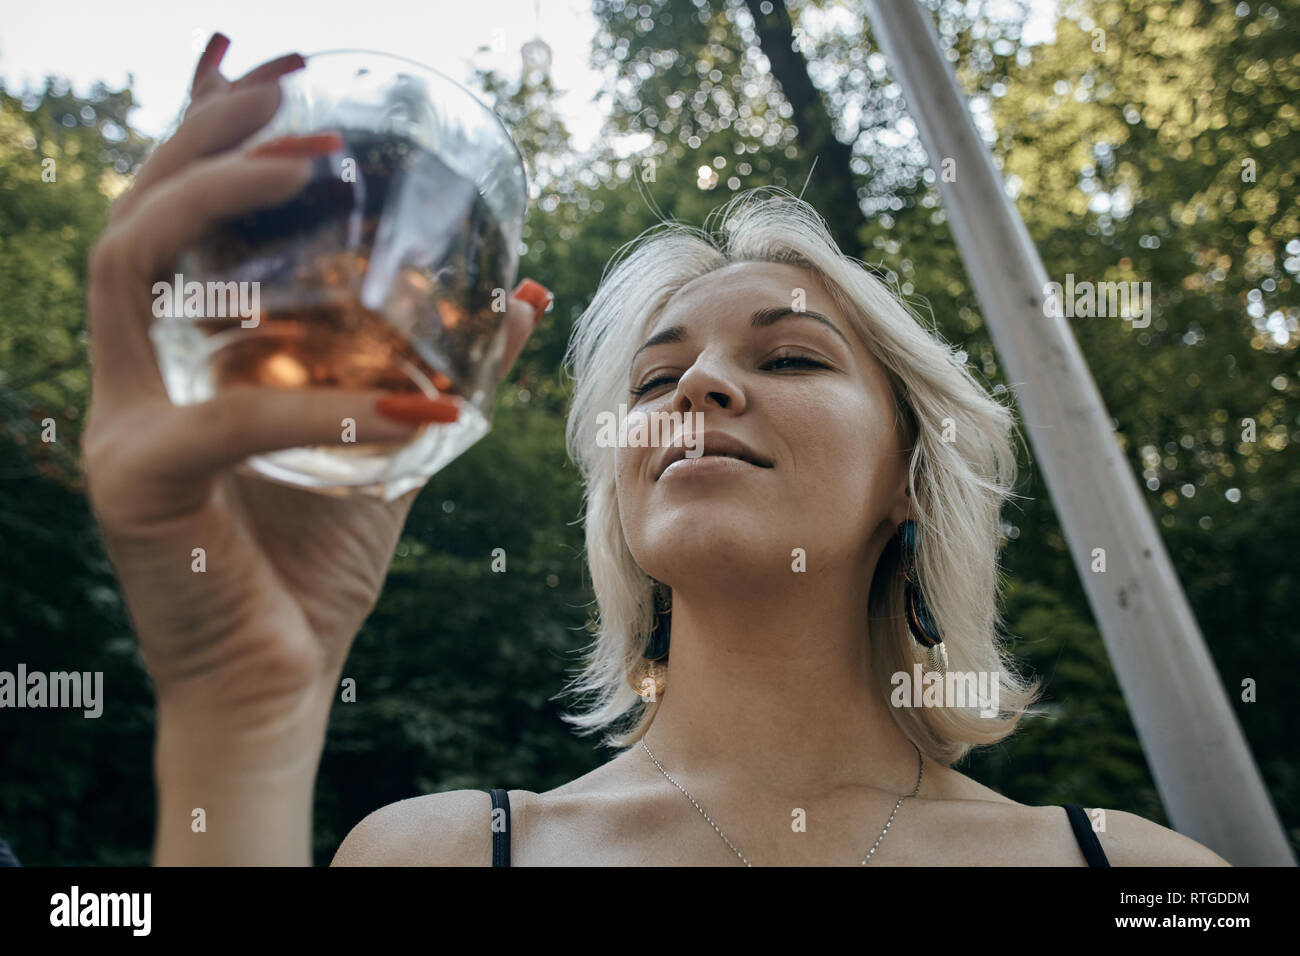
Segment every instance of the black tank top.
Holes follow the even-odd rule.
[[[492,804],[492,867],[510,867],[510,840],[508,791],[504,789],[492,789],[490,793]],[[1062,805],[1067,814],[1074,835],[1087,862],[1090,867],[1110,867],[1109,862],[1083,808],[1076,803]],[[498,809],[505,810],[501,818],[503,826],[497,825]]]

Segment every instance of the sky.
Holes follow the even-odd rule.
[[[66,77],[83,95],[97,79],[119,88],[133,72],[138,108],[130,115],[134,126],[152,137],[164,133],[182,108],[196,61],[211,34],[219,30],[233,41],[222,64],[223,75],[232,79],[262,62],[287,52],[309,53],[340,48],[375,50],[409,57],[466,84],[472,72],[470,63],[518,75],[521,64],[520,47],[539,33],[552,49],[552,80],[565,93],[558,105],[579,149],[586,148],[599,132],[605,106],[590,103],[603,78],[588,67],[591,40],[597,30],[588,0],[372,0],[229,0],[219,3],[190,3],[173,0],[141,0],[121,6],[88,0],[68,0],[58,3],[11,3],[0,21],[0,76],[11,93],[27,82],[37,87],[50,72]],[[479,45],[494,47],[492,52],[474,55]]]
[[[427,64],[468,86],[473,64],[517,76],[521,67],[520,46],[539,34],[552,49],[552,80],[563,93],[556,106],[579,152],[587,150],[599,133],[609,100],[592,102],[604,79],[588,65],[596,25],[588,0],[356,0],[232,0],[225,2],[189,3],[179,0],[141,0],[121,7],[98,0],[64,0],[58,3],[11,2],[0,20],[0,77],[11,94],[26,84],[39,87],[47,74],[62,75],[83,95],[97,79],[119,89],[133,73],[138,107],[130,117],[135,128],[155,138],[166,132],[183,105],[195,64],[210,35],[218,29],[233,41],[222,64],[223,75],[233,79],[255,65],[287,52],[309,53],[340,48],[375,50],[400,55]],[[1035,0],[1036,11],[1024,38],[1041,41],[1053,22],[1056,0]],[[480,45],[491,47],[490,52],[474,54]]]

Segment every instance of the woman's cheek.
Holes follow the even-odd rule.
[[[620,498],[628,494],[635,495],[641,487],[640,480],[646,470],[645,449],[619,446],[614,451],[616,484]]]
[[[646,497],[649,493],[649,483],[653,476],[649,470],[649,462],[645,461],[644,449],[628,448],[616,448],[615,471],[616,494],[620,519],[626,528],[632,525],[640,525]]]
[[[890,440],[891,431],[877,420],[882,413],[873,402],[866,400],[859,390],[836,393],[828,403],[807,409],[807,414],[789,422],[785,434],[791,436],[791,446],[801,471],[809,471],[820,479],[818,483],[824,492],[833,488],[838,495],[850,494],[874,484],[873,474],[880,469],[886,458],[894,450]]]

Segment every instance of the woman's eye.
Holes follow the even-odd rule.
[[[765,370],[777,370],[787,368],[818,368],[825,369],[831,367],[824,363],[805,356],[795,355],[774,357],[760,367]],[[633,396],[640,397],[660,387],[677,381],[677,376],[658,376],[639,386],[632,387],[630,391]]]
[[[764,368],[806,367],[813,368],[829,368],[823,363],[804,356],[790,355],[788,356],[780,356],[771,360],[765,364]]]
[[[633,396],[639,397],[647,393],[661,385],[675,382],[676,378],[669,376],[659,376],[639,386],[632,387],[630,390]]]

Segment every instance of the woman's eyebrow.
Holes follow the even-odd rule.
[[[813,319],[827,326],[851,348],[847,338],[831,320],[822,314],[809,310],[798,311],[788,307],[767,307],[755,311],[751,317],[751,327],[756,328],[768,327],[783,319],[803,317]],[[633,360],[644,350],[658,345],[684,341],[688,334],[685,326],[673,325],[649,337],[634,353]]]
[[[810,318],[822,323],[828,327],[847,344],[851,346],[847,338],[831,320],[822,314],[809,310],[797,310],[787,307],[771,307],[757,310],[751,317],[751,326],[755,328],[767,327],[783,319],[802,317]]]
[[[682,342],[686,337],[686,330],[684,326],[676,325],[667,328],[653,335],[642,344],[633,355],[633,363],[642,351],[661,344]]]

